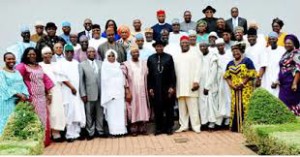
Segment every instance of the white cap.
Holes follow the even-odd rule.
[[[34,26],[44,26],[43,22],[41,21],[36,21]]]
[[[218,38],[217,33],[215,32],[210,32],[208,36],[209,37],[213,36],[217,38]]]
[[[45,53],[50,52],[51,52],[53,51],[49,48],[51,47],[46,46],[44,47],[43,47],[41,51],[42,55]]]
[[[197,33],[195,30],[189,30],[188,33],[189,36],[193,36],[194,34],[194,36],[198,34]]]
[[[223,38],[218,38],[215,42],[216,45],[220,44],[224,44],[225,43]]]

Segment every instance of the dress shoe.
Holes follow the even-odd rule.
[[[70,138],[72,139],[67,139],[67,142],[70,143],[75,141],[75,138]]]
[[[188,130],[189,129],[185,129],[180,127],[180,128],[175,131],[177,133],[183,132]]]
[[[86,139],[89,141],[94,139],[94,136],[88,136]]]

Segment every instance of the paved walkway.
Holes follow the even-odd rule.
[[[234,133],[227,131],[219,131],[211,132],[203,131],[198,134],[188,131],[190,132],[176,133],[170,136],[166,135],[162,135],[154,136],[153,134],[145,136],[138,136],[136,137],[128,136],[120,138],[96,138],[90,141],[85,140],[83,141],[76,141],[72,143],[54,143],[45,149],[44,155],[215,155],[254,155],[255,153],[246,147],[244,145],[245,140],[242,134]]]

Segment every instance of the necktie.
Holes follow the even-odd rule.
[[[92,66],[94,73],[97,73],[97,69],[95,64],[93,60],[92,62]]]
[[[87,33],[87,38],[90,39],[90,34],[88,30]]]

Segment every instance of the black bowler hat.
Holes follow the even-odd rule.
[[[208,10],[212,10],[214,14],[216,11],[216,9],[212,8],[214,7],[208,6],[206,8],[201,11],[204,13]]]
[[[165,46],[166,44],[167,43],[160,41],[162,40],[159,40],[152,44],[153,48],[154,47],[157,45],[161,45]]]
[[[46,30],[50,28],[54,28],[56,31],[57,27],[55,24],[56,23],[50,22],[49,21],[46,25],[45,30],[46,28]]]

